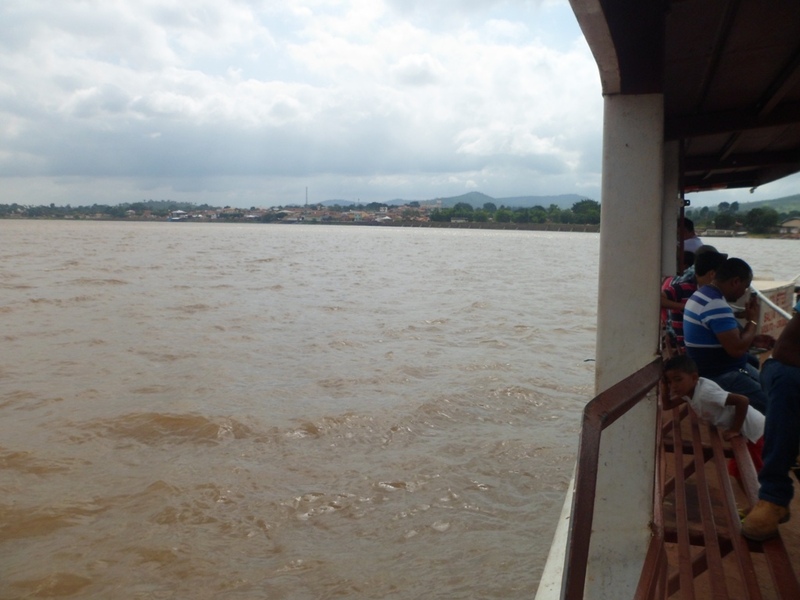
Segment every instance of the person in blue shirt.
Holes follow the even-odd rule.
[[[751,406],[765,414],[767,409],[767,397],[760,385],[758,369],[748,361],[747,355],[756,335],[760,308],[755,294],[751,295],[739,316],[745,320],[745,326],[741,328],[729,303],[738,301],[749,289],[753,277],[752,268],[740,258],[728,258],[718,267],[710,284],[698,288],[687,301],[684,310],[684,342],[687,354],[697,365],[700,376],[712,380],[729,392],[745,395],[749,400]]]
[[[763,465],[759,475],[759,500],[742,522],[742,533],[746,538],[758,541],[765,540],[778,535],[778,524],[788,521],[790,517],[789,506],[794,493],[793,483],[789,475],[790,471],[797,463],[800,440],[800,301],[794,308],[795,313],[778,338],[773,349],[771,358],[766,361],[762,369],[762,381],[769,397],[765,423],[764,447],[762,455]]]

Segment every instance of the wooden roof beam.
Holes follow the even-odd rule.
[[[718,113],[710,113],[667,118],[665,122],[665,140],[676,140],[707,135],[727,134],[755,129],[794,124],[800,124],[800,103],[793,103],[776,106],[770,113],[763,117],[748,111],[733,111]]]
[[[686,172],[702,171],[725,170],[794,164],[800,162],[800,149],[788,151],[764,153],[749,153],[735,154],[721,160],[718,156],[689,156],[684,158],[684,164]]]
[[[685,174],[682,186],[684,192],[700,191],[731,188],[756,188],[800,171],[800,166],[795,165],[776,165],[731,172],[707,172],[703,174]]]
[[[729,0],[726,4],[716,30],[712,47],[712,51],[707,62],[704,75],[700,83],[700,88],[697,92],[697,112],[701,112],[712,84],[716,77],[723,52],[726,48],[733,24],[739,11],[739,0]]]
[[[800,45],[799,45],[773,82],[768,86],[755,108],[759,117],[764,117],[772,112],[789,91],[794,88],[800,79]]]
[[[708,191],[722,189],[749,188],[757,187],[763,183],[756,173],[751,171],[736,178],[731,178],[729,175],[716,177],[714,176],[705,177],[701,176],[684,176],[683,191],[687,192]]]
[[[776,78],[767,87],[754,108],[754,112],[761,119],[765,118],[779,103],[794,86],[800,77],[800,46],[798,46],[793,53]],[[731,135],[720,155],[721,159],[727,159],[736,149],[741,139],[740,131]]]

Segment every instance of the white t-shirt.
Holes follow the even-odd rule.
[[[690,251],[696,253],[699,248],[703,245],[701,238],[697,237],[689,238],[683,241],[683,247],[684,251]]]
[[[724,430],[729,430],[735,417],[735,407],[726,404],[729,393],[714,382],[708,379],[700,377],[695,388],[693,396],[684,398],[698,415],[718,428]],[[765,416],[749,405],[740,433],[750,441],[755,443],[764,435]]]

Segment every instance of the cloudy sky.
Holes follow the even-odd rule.
[[[338,199],[364,202],[445,197],[476,190],[494,197],[575,193],[599,200],[602,106],[598,71],[566,0],[3,0],[0,4],[0,204],[112,204],[163,199],[246,207],[304,203]],[[796,193],[773,184],[754,193],[699,194],[693,205],[763,199]]]

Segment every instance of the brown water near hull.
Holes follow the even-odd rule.
[[[530,598],[535,591],[572,469],[581,406],[592,394],[595,321],[594,294],[598,239],[595,234],[164,223],[0,221],[0,320],[3,338],[0,368],[0,598],[78,597],[83,598]]]

